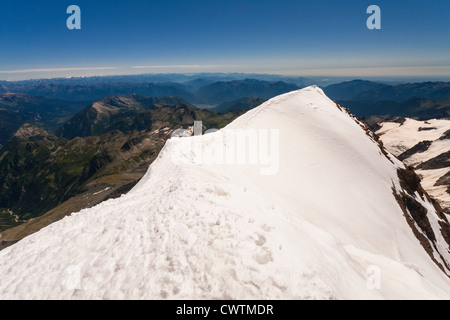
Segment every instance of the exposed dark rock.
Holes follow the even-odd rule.
[[[450,139],[450,130],[446,131],[439,139],[440,140],[445,140]]]
[[[450,167],[450,151],[446,151],[448,152],[443,153],[438,156],[431,159],[421,164],[416,168],[424,170],[429,170],[445,168]]]
[[[123,185],[118,188],[109,194],[110,195],[103,200],[105,201],[111,199],[117,198],[131,190],[139,181],[140,180],[136,180],[136,181]]]
[[[445,270],[441,263],[438,262],[434,256],[433,251],[433,247],[429,240],[421,231],[416,228],[415,221],[412,216],[408,212],[409,209],[407,205],[408,199],[412,198],[403,192],[400,196],[393,187],[393,194],[402,210],[405,218],[408,224],[416,237],[419,241],[422,246],[428,254],[432,260],[441,270],[445,272]]]
[[[372,132],[376,132],[381,129],[381,125],[379,125],[383,122],[393,122],[401,124],[399,125],[403,125],[403,123],[407,120],[403,117],[394,117],[387,115],[385,116],[377,116],[363,117],[361,118],[364,123],[366,123]]]
[[[142,139],[140,137],[136,137],[129,140],[121,147],[121,151],[130,151],[133,146],[137,145],[142,142]]]
[[[413,147],[405,151],[397,157],[399,160],[403,161],[408,158],[417,153],[421,153],[427,151],[433,142],[433,141],[426,140],[420,142]]]
[[[450,185],[450,171],[443,176],[438,179],[434,186]]]
[[[416,200],[416,191],[422,199],[426,200],[432,204],[436,213],[441,220],[438,224],[442,227],[440,231],[450,250],[450,224],[444,213],[444,211],[436,201],[433,201],[423,189],[420,183],[420,179],[410,166],[405,169],[398,168],[397,172],[400,183],[403,190],[398,191],[393,188],[393,193],[403,212],[408,224],[419,241],[434,262],[445,272],[450,270],[450,268],[441,256],[444,265],[436,260],[434,253],[442,254],[436,249],[436,236],[434,231],[428,218],[429,211]]]
[[[2,250],[18,242],[18,240],[16,241],[2,241],[0,238],[0,250]]]
[[[409,194],[413,194],[414,192],[418,191],[422,197],[424,192],[420,184],[420,180],[421,181],[419,177],[414,171],[411,167],[407,167],[407,169],[402,169],[400,167],[397,171],[397,174],[400,180],[401,187]]]
[[[433,127],[419,127],[418,129],[419,133],[421,131],[428,131],[437,130],[437,128]]]

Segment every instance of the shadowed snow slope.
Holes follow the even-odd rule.
[[[170,139],[139,184],[128,194],[74,214],[49,226],[0,252],[0,298],[115,299],[191,299],[214,298],[253,299],[375,299],[450,298],[450,282],[447,276],[428,255],[406,221],[404,213],[393,195],[393,190],[403,190],[396,171],[404,165],[389,155],[385,156],[378,145],[347,112],[326,97],[321,89],[313,86],[276,97],[248,112],[220,131],[202,136]],[[246,130],[250,134],[256,129],[259,148],[264,148],[263,137],[274,133],[266,154],[272,154],[271,165],[264,163],[259,152],[253,164],[242,164],[227,160],[217,161],[221,149],[229,148],[233,137]],[[444,250],[435,259],[444,264],[450,262]],[[216,154],[216,161],[211,161],[206,154]]]

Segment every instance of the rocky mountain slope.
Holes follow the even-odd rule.
[[[150,163],[154,160],[173,130],[193,126],[195,120],[203,120],[203,130],[223,127],[238,115],[231,113],[221,115],[182,104],[183,100],[175,97],[157,98],[148,98],[135,95],[121,97],[107,97],[85,108],[66,123],[61,133],[65,138],[61,138],[33,125],[26,124],[22,126],[0,152],[0,208],[5,208],[0,213],[0,228],[3,245],[19,240],[24,236],[32,233],[72,212],[87,208],[109,198],[117,197],[131,189],[143,175]],[[10,230],[5,230],[23,221],[27,222]],[[19,220],[11,219],[10,211]],[[73,136],[66,132],[74,132]]]
[[[137,132],[126,134],[116,130],[103,135],[69,140],[59,138],[37,127],[29,125],[23,125],[15,134],[13,138],[3,149],[0,158],[0,183],[2,190],[0,197],[0,207],[12,210],[21,220],[25,220],[36,217],[51,209],[86,189],[96,192],[109,187],[111,193],[117,188],[122,187],[121,174],[135,169],[143,164],[148,165],[156,156],[171,132],[167,126],[166,130]]]
[[[134,94],[126,96],[109,96],[95,102],[81,110],[73,117],[66,122],[58,132],[59,136],[69,139],[77,137],[81,137],[101,135],[112,130],[119,130],[125,132],[136,130],[138,131],[155,129],[159,126],[159,122],[169,121],[172,123],[179,122],[179,118],[187,118],[188,123],[192,123],[193,116],[189,116],[182,113],[188,109],[184,108],[193,106],[183,99],[178,97],[145,97]],[[174,106],[180,105],[178,109]]]
[[[66,121],[85,106],[85,102],[73,102],[51,99],[24,94],[7,92],[0,95],[0,148],[7,143],[16,130],[25,123],[29,123],[43,128],[51,132],[55,132]]]

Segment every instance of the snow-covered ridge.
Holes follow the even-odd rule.
[[[256,129],[279,130],[279,168],[275,175],[261,175],[259,167],[251,164],[181,163],[172,159],[186,156],[186,145],[201,139],[203,151],[217,148],[217,133],[196,137],[170,139],[139,184],[128,194],[74,214],[49,226],[0,252],[0,298],[115,299],[189,299],[216,298],[257,299],[359,299],[450,298],[450,280],[429,257],[405,220],[404,214],[393,194],[393,190],[404,191],[396,171],[404,165],[393,157],[389,159],[381,151],[379,146],[346,111],[340,108],[317,87],[308,87],[272,99],[235,120],[226,129]]]

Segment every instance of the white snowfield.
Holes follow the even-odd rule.
[[[386,148],[393,154],[397,156],[403,152],[413,147],[418,143],[425,140],[432,141],[432,144],[426,152],[417,153],[405,160],[408,165],[416,165],[433,158],[448,150],[449,148],[449,142],[445,140],[439,140],[450,128],[450,120],[442,119],[433,119],[425,121],[420,121],[408,118],[402,124],[394,122],[385,122],[381,123],[381,127],[376,133],[380,135]]]
[[[376,132],[380,137],[387,149],[396,156],[413,147],[418,143],[422,141],[431,141],[432,143],[426,151],[414,154],[403,161],[408,165],[416,166],[435,157],[450,150],[450,139],[441,140],[440,138],[450,129],[450,120],[444,119],[434,119],[422,121],[407,118],[403,124],[392,122],[385,122],[381,123],[381,128]],[[439,201],[442,207],[450,209],[450,195],[447,191],[448,185],[436,185],[436,182],[450,171],[450,168],[445,168],[426,170],[415,170],[422,178],[421,184],[429,194]],[[424,128],[429,130],[423,130]]]
[[[341,110],[318,88],[314,86],[279,96],[248,112],[229,125],[226,129],[250,128],[279,130],[279,165],[276,174],[262,175],[258,164],[221,164],[181,163],[173,158],[193,156],[186,153],[193,141],[203,141],[205,150],[217,148],[219,132],[201,136],[170,139],[138,185],[126,195],[74,214],[47,227],[0,252],[0,299],[183,299],[450,299],[450,280],[430,258],[414,235],[393,195],[392,187],[400,188],[396,172],[401,163],[393,158],[394,165],[381,153],[379,148],[347,113]]]

